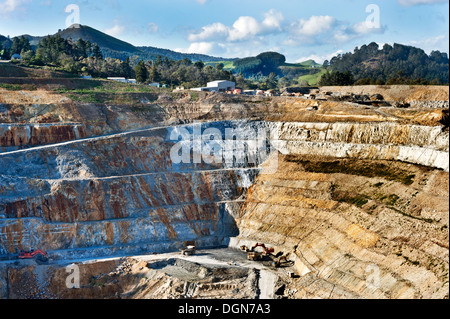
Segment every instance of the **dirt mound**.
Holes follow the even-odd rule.
[[[0,77],[10,77],[33,78],[57,78],[72,77],[74,76],[67,73],[51,70],[39,69],[35,69],[27,67],[23,67],[10,63],[0,63]],[[0,79],[0,83],[4,82]]]

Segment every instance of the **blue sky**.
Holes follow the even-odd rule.
[[[381,45],[385,43],[399,43],[421,47],[428,53],[432,50],[449,51],[449,0],[223,0],[138,0],[132,1],[115,0],[0,0],[0,34],[14,36],[23,34],[40,35],[52,34],[66,27],[66,21],[70,14],[64,11],[69,4],[78,5],[80,22],[138,46],[152,46],[184,52],[200,53],[230,58],[251,56],[266,51],[277,51],[286,55],[288,62],[299,62],[311,58],[321,62],[341,52],[353,51],[354,47],[375,41]]]

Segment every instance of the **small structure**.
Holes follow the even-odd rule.
[[[128,83],[127,82],[126,78],[122,77],[109,77],[106,79],[110,80],[124,83]]]
[[[268,90],[264,92],[265,96],[269,97],[274,96],[276,95],[276,91],[274,90]]]
[[[245,95],[249,95],[252,96],[256,95],[256,90],[244,90],[243,94]]]
[[[222,92],[231,91],[235,90],[236,86],[235,82],[228,81],[224,80],[221,80],[217,81],[209,82],[207,85],[207,87],[213,90],[217,90],[218,92]]]
[[[160,83],[156,82],[152,83],[150,83],[149,86],[156,87],[156,88],[160,88],[161,87]]]
[[[21,55],[19,54],[13,54],[11,58],[11,60],[22,60]]]
[[[214,92],[218,92],[225,93],[231,91],[231,92],[235,90],[236,86],[235,82],[224,80],[218,80],[220,81],[215,81],[207,83],[207,87],[193,88],[192,91],[199,91]]]
[[[136,79],[127,79],[123,77],[109,77],[106,79],[119,82],[123,83],[136,84],[137,84],[137,83]]]

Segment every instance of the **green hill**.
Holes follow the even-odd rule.
[[[301,65],[307,67],[321,67],[322,65],[318,63],[317,63],[313,60],[309,60],[299,63]]]
[[[410,83],[419,84],[430,82],[438,84],[449,84],[449,61],[448,54],[444,52],[432,51],[429,55],[422,49],[410,46],[394,43],[393,46],[386,44],[381,48],[377,43],[373,42],[368,45],[364,45],[351,52],[337,55],[330,60],[330,67],[333,72],[350,72],[357,84],[383,83],[390,84],[406,84]]]
[[[150,46],[137,47],[129,43],[116,38],[102,32],[91,27],[83,25],[73,25],[70,27],[60,31],[55,34],[60,36],[65,39],[72,39],[73,41],[77,41],[81,38],[85,41],[89,41],[92,43],[97,43],[105,57],[117,58],[123,60],[129,57],[136,56],[141,59],[146,60],[154,60],[159,56],[169,58],[167,59],[178,61],[186,58],[194,62],[200,61],[209,62],[234,60],[200,54],[191,54],[176,52],[171,50],[158,48]],[[39,36],[23,35],[29,40],[31,45],[36,47],[43,36]],[[0,43],[2,43],[4,48],[11,47],[12,40],[0,35]]]
[[[1,35],[0,36],[0,47],[5,48],[10,48],[12,44],[12,41],[6,37]]]
[[[65,39],[71,38],[72,40],[76,41],[81,38],[86,41],[90,41],[92,43],[97,43],[101,49],[107,49],[117,51],[132,53],[137,53],[141,51],[134,46],[128,43],[108,35],[102,32],[88,26],[81,25],[79,28],[74,26],[68,28],[57,33],[59,35]]]

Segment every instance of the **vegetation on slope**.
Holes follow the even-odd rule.
[[[355,49],[353,53],[340,54],[332,58],[329,62],[325,61],[324,66],[331,72],[320,80],[320,85],[347,85],[347,83],[343,84],[338,81],[346,71],[353,76],[353,84],[359,85],[378,84],[449,84],[449,59],[447,54],[437,51],[432,51],[429,56],[421,49],[394,43],[393,47],[386,43],[381,50],[376,42]]]

